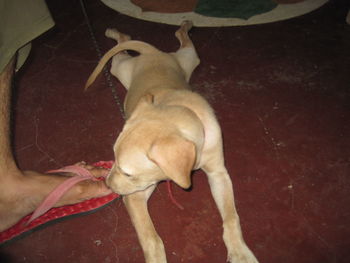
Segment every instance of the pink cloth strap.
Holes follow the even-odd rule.
[[[77,176],[73,176],[66,180],[55,188],[46,198],[36,209],[33,213],[31,217],[26,224],[28,224],[45,213],[54,206],[63,195],[71,188],[76,184],[82,181],[86,180],[90,180],[97,181],[97,178],[92,175],[89,170],[79,166],[74,165],[70,165],[56,170],[47,171],[47,173],[73,173]],[[104,178],[107,174],[103,176]]]

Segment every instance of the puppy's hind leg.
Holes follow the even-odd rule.
[[[128,54],[126,50],[117,54],[113,57],[112,62],[111,71],[110,69],[111,74],[118,78],[125,88],[128,89],[130,85],[132,76],[131,75],[133,69],[134,61],[133,57]],[[106,37],[111,38],[117,41],[118,43],[119,44],[123,42],[129,41],[131,38],[130,36],[122,33],[115,29],[110,28],[106,30],[105,35]]]
[[[189,81],[191,75],[195,68],[199,65],[200,61],[192,41],[189,37],[188,35],[188,31],[192,28],[192,24],[193,25],[191,21],[184,21],[176,32],[175,35],[179,41],[180,43],[180,47],[176,53],[172,53],[175,57],[184,71],[186,76],[186,80]]]
[[[191,40],[188,35],[189,30],[191,29],[193,25],[192,21],[186,20],[182,22],[179,29],[175,32],[175,36],[176,36],[180,43],[180,49],[182,48],[189,47],[193,47],[194,49],[194,46]]]

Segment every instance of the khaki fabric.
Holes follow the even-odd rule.
[[[1,73],[12,57],[18,52],[17,68],[22,65],[29,54],[30,48],[30,41],[43,33],[49,29],[54,25],[54,22],[44,0],[0,0],[0,71]]]

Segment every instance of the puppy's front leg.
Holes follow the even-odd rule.
[[[143,191],[137,192],[123,197],[123,200],[137,233],[139,241],[143,250],[145,258],[146,263],[166,263],[166,256],[164,246],[162,241],[155,229],[149,214],[147,206],[147,202],[150,196],[154,190],[156,186],[152,186],[147,189]]]
[[[246,245],[241,232],[239,217],[236,211],[233,192],[232,183],[227,171],[223,163],[223,158],[220,153],[218,160],[214,158],[202,169],[207,173],[212,194],[223,220],[223,231],[224,229],[223,237],[228,253],[227,261],[233,263],[258,263],[258,262],[254,255]]]

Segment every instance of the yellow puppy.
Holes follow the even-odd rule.
[[[188,82],[193,71],[200,62],[192,42],[188,36],[188,31],[192,26],[191,22],[185,21],[175,35],[182,44],[176,53],[165,53],[144,42],[130,40],[130,37],[112,29],[106,30],[106,36],[117,40],[119,44],[106,53],[92,74],[87,81],[86,88],[91,85],[106,63],[113,57],[111,73],[118,78],[128,91],[124,104],[127,121],[114,146],[116,165],[112,168],[111,173],[107,180],[107,184],[117,193],[123,195],[123,199],[136,230],[147,262],[167,262],[163,243],[155,230],[147,209],[147,202],[158,182],[170,179],[183,188],[188,188],[191,184],[191,170],[202,169],[207,174],[212,194],[222,217],[224,230],[223,237],[228,253],[228,261],[238,263],[257,263],[256,258],[244,242],[241,231],[239,220],[235,207],[231,180],[225,167],[224,160],[221,130],[212,109],[205,99],[198,94],[191,91]],[[133,57],[127,54],[125,50],[133,50],[139,52],[139,56]]]

